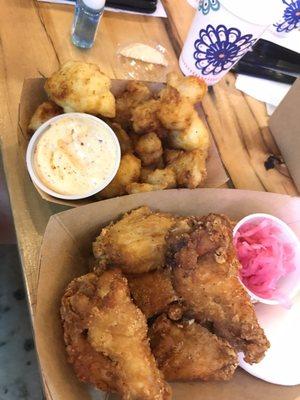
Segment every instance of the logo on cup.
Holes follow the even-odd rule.
[[[277,32],[281,33],[283,32],[287,33],[295,29],[300,28],[300,0],[282,0],[282,1],[287,7],[285,8],[283,16],[281,21],[273,25],[275,27]]]
[[[246,52],[250,50],[256,40],[251,33],[243,35],[239,29],[233,27],[228,29],[225,25],[218,25],[215,29],[212,25],[208,25],[205,29],[201,29],[199,33],[199,39],[196,40],[194,44],[195,51],[193,55],[196,61],[195,66],[200,70],[203,75],[208,75],[210,74],[217,75],[223,71],[230,69]]]
[[[210,10],[216,11],[219,10],[220,6],[220,4],[218,0],[200,0],[198,8],[199,11],[202,11],[203,14],[206,15],[208,14]]]

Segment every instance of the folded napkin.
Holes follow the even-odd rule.
[[[143,15],[155,17],[162,17],[167,18],[167,15],[165,10],[162,4],[161,0],[158,0],[157,4],[157,8],[155,12],[151,14],[129,11],[121,9],[106,7],[105,9],[109,11],[115,12],[119,12],[133,14]],[[37,1],[44,2],[60,4],[65,4],[74,5],[76,1],[74,0],[39,0]]]

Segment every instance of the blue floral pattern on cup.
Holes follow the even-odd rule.
[[[220,4],[218,0],[200,0],[199,3],[198,9],[200,12],[201,10],[203,14],[206,15],[210,12],[210,10],[216,11],[220,8]]]
[[[218,25],[216,28],[209,24],[205,29],[201,29],[199,33],[199,39],[196,40],[194,44],[195,49],[194,58],[196,61],[195,65],[200,70],[203,75],[207,75],[211,74],[216,75],[223,71],[231,68],[246,52],[250,50],[256,40],[251,33],[243,35],[239,29],[233,27],[228,28],[224,25]]]
[[[279,22],[273,25],[275,26],[277,32],[285,32],[287,33],[295,29],[300,28],[300,0],[282,0],[284,4],[288,5],[287,6],[284,12],[283,19]]]

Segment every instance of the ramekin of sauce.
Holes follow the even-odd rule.
[[[72,200],[87,198],[103,190],[111,181],[117,173],[120,162],[120,147],[118,139],[111,128],[103,121],[98,118],[88,114],[78,113],[68,113],[54,117],[39,127],[29,142],[26,157],[27,167],[32,181],[43,191],[57,198]]]
[[[261,213],[249,215],[238,222],[233,231],[234,243],[239,261],[241,265],[240,272],[240,279],[253,301],[271,305],[281,305],[288,308],[292,305],[292,300],[300,290],[300,243],[298,238],[291,228],[284,222],[275,216]]]

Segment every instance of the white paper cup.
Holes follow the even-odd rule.
[[[280,14],[278,6],[273,7],[277,0],[256,0],[246,1],[238,0],[203,0],[198,3],[198,7],[179,60],[179,64],[182,71],[185,75],[194,75],[205,80],[208,85],[212,85],[219,81],[252,47],[256,41],[260,38],[269,25],[273,23],[277,20]]]
[[[281,16],[279,20],[271,25],[270,30],[272,32],[278,36],[285,36],[289,33],[298,29],[300,29],[300,0],[277,0],[281,10]]]
[[[67,200],[78,200],[92,196],[104,189],[112,180],[117,173],[120,163],[120,154],[121,152],[119,142],[113,130],[103,121],[96,117],[89,114],[81,113],[67,113],[52,118],[39,127],[31,138],[27,148],[26,159],[27,168],[30,176],[35,185],[41,190],[54,197]],[[69,118],[72,117],[83,119],[91,119],[97,122],[101,128],[109,132],[113,140],[116,155],[114,164],[111,170],[111,174],[106,179],[99,182],[99,186],[90,192],[78,195],[65,195],[54,191],[46,186],[41,180],[35,170],[34,163],[34,155],[36,146],[39,140],[51,123],[64,118]]]
[[[279,227],[283,234],[286,238],[288,242],[293,244],[295,249],[295,270],[283,278],[279,280],[278,285],[279,290],[287,299],[292,300],[297,294],[300,290],[300,242],[298,238],[292,229],[284,222],[278,218],[272,215],[261,213],[248,215],[237,223],[233,230],[233,236],[235,236],[239,229],[245,224],[249,222],[256,222],[267,219],[273,222]],[[259,302],[270,305],[277,305],[281,303],[277,300],[263,298],[258,296],[254,293],[242,283],[250,296],[252,301]]]

